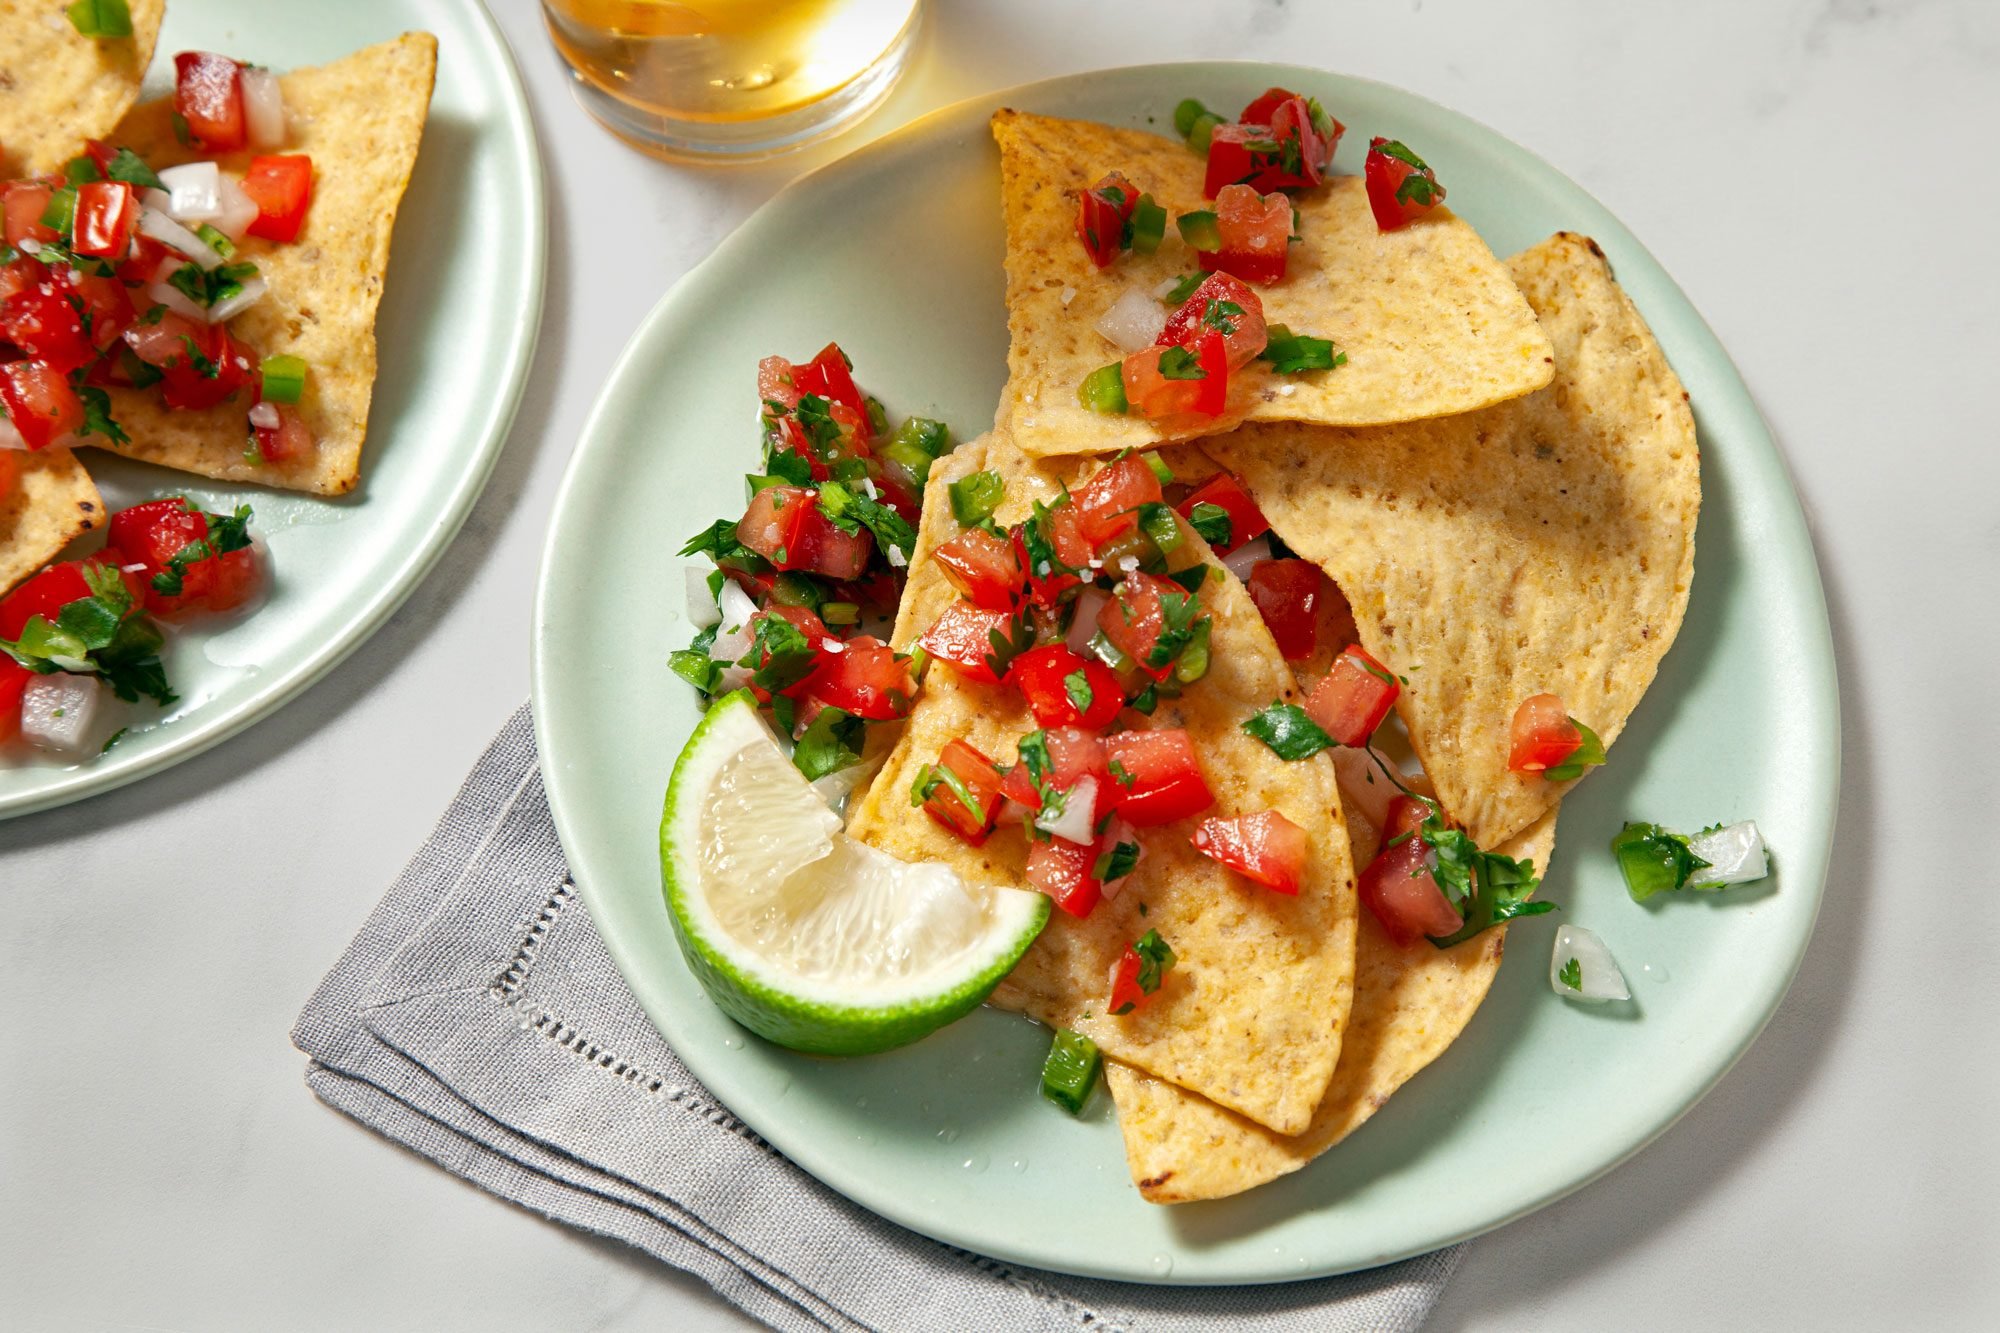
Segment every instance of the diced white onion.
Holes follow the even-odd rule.
[[[241,72],[240,84],[246,119],[246,126],[250,147],[258,149],[280,148],[285,142],[286,130],[285,109],[277,76],[271,70],[245,67]]]
[[[171,311],[195,322],[205,324],[211,322],[211,312],[189,298],[177,288],[164,281],[153,283],[146,291],[148,298],[154,302],[165,306]]]
[[[898,546],[884,544],[883,553],[889,565],[895,568],[906,568],[909,560]]]
[[[1153,298],[1165,303],[1183,279],[1178,277],[1170,277],[1159,282],[1152,291]]]
[[[1762,879],[1768,874],[1768,857],[1764,840],[1753,821],[1744,821],[1713,831],[1692,836],[1688,847],[1697,856],[1709,862],[1710,866],[1695,872],[1689,886],[1696,889],[1711,889]]]
[[[223,263],[223,257],[216,250],[166,214],[154,208],[145,208],[141,213],[138,225],[139,232],[158,241],[196,263],[205,270],[211,270]]]
[[[252,276],[242,282],[240,291],[217,302],[209,311],[209,322],[218,323],[227,321],[256,303],[267,293],[267,283],[259,276]]]
[[[747,654],[754,640],[749,624],[756,612],[755,602],[733,579],[723,584],[719,597],[719,631],[709,650],[711,660],[733,663]],[[736,688],[750,679],[750,671],[732,666],[723,670],[723,690]]]
[[[222,214],[219,167],[212,161],[199,161],[167,168],[157,173],[168,196],[164,211],[176,220],[185,223],[212,221]]]
[[[1066,286],[1061,290],[1060,297],[1061,303],[1066,307],[1072,302],[1077,293],[1077,289],[1072,286]]]
[[[23,237],[17,247],[24,253],[31,256],[37,256],[43,251],[43,246],[40,241],[32,237]]]
[[[724,633],[738,632],[748,625],[757,612],[756,604],[749,594],[733,579],[725,579],[718,596],[718,604]]]
[[[82,757],[90,751],[103,697],[101,686],[96,676],[60,673],[35,676],[26,686],[21,699],[21,734],[30,744],[47,751],[71,757]]]
[[[1221,558],[1224,565],[1239,581],[1247,582],[1254,565],[1274,558],[1267,536],[1261,536],[1254,540],[1245,543]]]
[[[1562,925],[1557,931],[1550,966],[1550,984],[1557,993],[1568,998],[1594,1002],[1630,1000],[1630,993],[1621,970],[1602,940],[1592,930],[1572,925]],[[1580,989],[1573,989],[1561,977],[1562,970],[1573,960],[1578,964]]]
[[[1029,812],[1026,806],[1010,798],[1003,800],[996,814],[995,822],[998,827],[1008,827],[1019,826],[1025,822]]]
[[[3,416],[0,416],[0,448],[19,450],[26,450],[26,443],[12,423]]]
[[[1052,799],[1037,812],[1034,825],[1043,832],[1081,846],[1090,846],[1094,841],[1093,818],[1098,781],[1094,776],[1080,777],[1062,799],[1062,809],[1051,814],[1051,808],[1055,803]]]
[[[686,586],[686,608],[689,621],[698,629],[720,623],[721,614],[716,597],[708,587],[708,574],[697,565],[689,564],[684,566]]]
[[[745,687],[750,684],[754,674],[752,669],[734,665],[722,667],[719,676],[718,692],[725,694]]]
[[[248,227],[257,219],[260,209],[242,190],[235,178],[225,174],[220,178],[219,189],[221,212],[212,224],[233,241],[240,242],[247,232]]]
[[[1344,803],[1360,811],[1378,831],[1386,826],[1388,806],[1401,793],[1376,764],[1373,751],[1338,745],[1331,751],[1337,783]]]
[[[249,424],[254,428],[269,430],[278,428],[282,421],[275,405],[268,402],[258,402],[250,408],[248,414]]]
[[[1093,327],[1123,352],[1130,354],[1152,345],[1163,329],[1167,315],[1160,304],[1141,289],[1133,287],[1127,289],[1095,322]]]
[[[1092,586],[1084,589],[1075,600],[1073,616],[1066,638],[1066,644],[1073,652],[1082,653],[1087,652],[1090,641],[1097,631],[1099,613],[1111,596],[1103,590]]]

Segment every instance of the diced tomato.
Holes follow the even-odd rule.
[[[133,238],[131,255],[116,267],[116,279],[127,286],[143,287],[152,283],[163,262],[171,253],[164,244],[147,235],[138,234]]]
[[[206,540],[212,531],[207,517],[182,497],[169,497],[124,509],[111,517],[108,541],[127,561],[144,565],[138,579],[148,611],[168,618],[188,612],[225,612],[246,603],[256,592],[263,575],[256,551],[250,546],[188,562],[181,569],[181,592],[165,594],[152,585],[153,577],[167,570],[174,557],[194,542]]]
[[[39,360],[24,360],[0,364],[0,405],[30,451],[45,448],[81,427],[85,420],[82,404],[63,374]]]
[[[1199,813],[1212,805],[1215,799],[1203,776],[1186,731],[1179,727],[1121,732],[1107,738],[1104,742],[1118,813],[1135,827],[1151,827]]]
[[[1025,574],[1013,543],[979,528],[967,528],[935,549],[934,556],[946,577],[960,593],[978,607],[989,610],[1008,610],[1018,601],[1025,584]]]
[[[30,281],[0,302],[0,339],[12,344],[22,352],[63,375],[88,363],[97,352],[85,331],[78,310],[71,300],[66,267],[60,274],[44,267],[39,281]]]
[[[1273,86],[1247,104],[1239,117],[1240,123],[1258,125],[1269,125],[1272,112],[1281,104],[1299,95],[1281,87]]]
[[[1385,719],[1401,688],[1392,674],[1357,644],[1344,648],[1326,677],[1317,684],[1304,704],[1305,711],[1340,745],[1363,747]]]
[[[1401,143],[1378,137],[1372,139],[1364,164],[1366,190],[1372,211],[1380,231],[1396,230],[1424,216],[1445,199],[1446,190],[1436,180],[1433,170]]]
[[[1404,794],[1396,796],[1390,801],[1385,815],[1381,838],[1386,843],[1406,833],[1416,834],[1433,813],[1430,802],[1416,796]]]
[[[1253,498],[1233,474],[1225,472],[1218,474],[1186,497],[1176,509],[1184,517],[1191,517],[1196,506],[1203,504],[1216,505],[1229,515],[1230,527],[1228,542],[1214,546],[1218,554],[1225,554],[1269,531],[1270,525]]]
[[[241,86],[241,65],[231,58],[206,52],[183,52],[175,55],[176,83],[174,110],[185,120],[191,140],[208,152],[228,152],[247,146],[247,126]]]
[[[155,325],[135,324],[125,332],[125,340],[141,359],[162,369],[161,396],[167,407],[179,410],[202,410],[228,400],[254,381],[255,358],[245,346],[231,336],[223,324],[201,325],[169,313]]]
[[[1074,503],[1058,502],[1039,522],[1039,529],[1053,550],[1056,567],[1041,568],[1029,557],[1026,529],[1030,519],[1014,528],[1013,538],[1019,562],[1027,574],[1030,597],[1043,606],[1054,606],[1066,591],[1082,581],[1073,571],[1085,568],[1093,554],[1091,544],[1083,534],[1078,508]]]
[[[830,403],[846,409],[845,413],[832,413],[844,425],[851,425],[859,442],[865,445],[873,436],[867,413],[865,399],[852,377],[850,363],[836,343],[829,343],[808,363],[792,368],[792,380],[798,394],[814,394],[828,399]]]
[[[1042,778],[1052,790],[1069,792],[1085,777],[1095,780],[1097,792],[1092,808],[1092,825],[1111,809],[1116,796],[1109,768],[1108,743],[1093,732],[1076,727],[1053,727],[1043,731],[1043,740],[1049,756],[1050,771]],[[1002,794],[1034,812],[1043,805],[1041,790],[1026,761],[1016,763],[1003,780]]]
[[[310,205],[313,183],[313,166],[309,156],[294,154],[253,156],[241,181],[241,190],[258,206],[258,216],[248,224],[247,234],[283,243],[294,241],[302,228]]]
[[[1262,193],[1284,189],[1308,188],[1319,185],[1343,127],[1329,117],[1324,129],[1314,125],[1307,100],[1294,96],[1270,108],[1267,122],[1216,125],[1212,131],[1204,182],[1204,194],[1213,200],[1227,184],[1244,184]]]
[[[1142,671],[1155,680],[1164,679],[1173,666],[1171,656],[1165,663],[1152,660],[1166,626],[1164,598],[1185,599],[1187,591],[1171,581],[1136,570],[1122,578],[1098,613],[1098,629]]]
[[[280,463],[307,456],[315,449],[316,441],[311,429],[296,406],[289,404],[270,404],[278,414],[278,424],[270,427],[253,425],[252,430],[260,456],[267,462]]]
[[[1125,702],[1117,677],[1101,663],[1081,656],[1060,642],[1027,650],[1012,661],[1006,682],[1019,690],[1042,727],[1076,726],[1097,730],[1109,725]]]
[[[1192,348],[1157,345],[1128,355],[1121,364],[1121,377],[1130,412],[1157,421],[1186,416],[1218,416],[1226,403],[1228,376],[1225,342],[1222,334],[1211,332],[1199,335]],[[1175,373],[1166,373],[1170,365]]]
[[[869,635],[858,635],[840,646],[826,645],[821,663],[810,676],[803,694],[873,722],[907,716],[917,689],[908,658],[899,658],[887,644]]]
[[[13,488],[17,477],[18,467],[16,456],[18,450],[0,448],[0,500],[4,500]]]
[[[1324,576],[1318,566],[1301,559],[1259,561],[1252,570],[1246,587],[1285,659],[1295,661],[1312,656],[1315,651],[1319,616],[1317,604]]]
[[[9,247],[18,248],[23,240],[32,240],[42,243],[60,240],[59,232],[40,222],[53,193],[53,187],[44,181],[34,180],[13,181],[5,186],[4,203],[0,203],[0,209],[4,209],[4,240]]]
[[[1517,772],[1540,772],[1563,763],[1584,744],[1582,732],[1568,717],[1562,698],[1554,693],[1543,693],[1524,699],[1513,717],[1508,769]]]
[[[1080,195],[1076,231],[1093,263],[1101,269],[1115,261],[1124,250],[1124,228],[1136,205],[1138,192],[1121,174],[1113,171]]]
[[[801,525],[798,549],[791,567],[837,581],[849,581],[862,576],[873,550],[873,537],[868,529],[859,526],[853,534],[842,530],[815,504]]]
[[[1412,835],[1384,848],[1364,870],[1357,881],[1358,895],[1394,943],[1405,947],[1427,936],[1447,937],[1461,926],[1463,920],[1436,882],[1429,863],[1429,848],[1420,836]]]
[[[1095,548],[1137,526],[1139,506],[1162,501],[1162,489],[1158,477],[1143,459],[1128,456],[1103,466],[1072,492],[1082,534]]]
[[[797,405],[801,392],[795,381],[796,369],[791,362],[780,356],[764,357],[759,363],[758,382],[760,402],[775,403],[787,411]]]
[[[21,702],[26,686],[33,678],[34,674],[5,654],[0,652],[0,745],[9,741],[19,734]]]
[[[1118,1017],[1134,1012],[1151,1002],[1164,986],[1164,972],[1153,991],[1146,990],[1139,980],[1145,964],[1134,945],[1128,945],[1110,968],[1106,1006],[1107,1013]]]
[[[1013,617],[1008,612],[982,609],[963,601],[955,601],[919,639],[919,646],[933,657],[949,664],[966,678],[990,684],[999,682],[988,660],[996,652],[991,637],[997,632],[1005,639],[1014,629]]]
[[[1233,817],[1210,817],[1197,826],[1189,841],[1195,849],[1219,863],[1280,894],[1297,896],[1310,850],[1307,832],[1273,809],[1253,814]]]
[[[108,179],[110,175],[110,168],[117,155],[117,149],[105,141],[94,139],[86,139],[85,152],[97,168],[100,175]]]
[[[810,488],[775,484],[761,489],[752,496],[745,514],[736,527],[737,540],[781,570],[795,567],[803,533],[810,515],[818,508],[817,493]]]
[[[1181,306],[1170,316],[1156,341],[1157,346],[1177,345],[1195,347],[1205,332],[1222,333],[1229,368],[1233,371],[1255,359],[1263,351],[1269,338],[1261,298],[1240,279],[1227,273],[1214,273],[1204,280]],[[1211,305],[1228,302],[1239,308],[1235,312],[1225,309],[1210,313]]]
[[[78,186],[74,214],[72,248],[76,254],[122,260],[139,219],[136,193],[130,184],[119,181],[86,182]]]
[[[1098,852],[1095,846],[1083,846],[1057,838],[1030,841],[1025,872],[1031,886],[1049,896],[1060,910],[1079,919],[1087,917],[1101,900],[1102,884],[1091,875]]]
[[[970,807],[949,782],[939,782],[924,800],[924,809],[933,818],[973,846],[979,846],[990,833],[1001,802],[1000,792],[1001,774],[986,754],[961,739],[954,739],[945,746],[939,756],[936,767],[950,771],[973,801]]]
[[[115,278],[79,274],[72,278],[76,299],[82,303],[82,313],[88,322],[88,335],[91,343],[100,352],[111,347],[137,318],[126,286]]]
[[[84,561],[67,561],[43,569],[0,599],[0,638],[18,640],[28,621],[38,615],[53,623],[63,607],[74,601],[91,596],[91,590],[83,575]]]
[[[1261,195],[1246,185],[1224,185],[1216,201],[1217,225],[1221,240],[1220,250],[1197,252],[1201,267],[1230,274],[1249,282],[1270,284],[1285,277],[1293,219],[1291,199],[1279,191]]]

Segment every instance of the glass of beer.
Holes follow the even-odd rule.
[[[922,0],[542,0],[553,43],[573,71],[579,100],[596,119],[628,142],[662,157],[710,161],[749,161],[798,148],[853,125],[885,97],[904,68],[920,22]]]

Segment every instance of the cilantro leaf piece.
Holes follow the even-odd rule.
[[[1185,346],[1171,346],[1161,352],[1158,362],[1159,373],[1164,379],[1189,381],[1204,380],[1207,376],[1195,352]]]
[[[1191,507],[1188,517],[1189,522],[1210,546],[1225,547],[1231,543],[1232,527],[1229,511],[1221,506],[1202,500]]]
[[[130,444],[130,436],[111,414],[111,404],[108,392],[103,388],[87,385],[77,389],[76,393],[84,409],[85,419],[78,432],[84,435],[95,434],[102,435],[116,445]]]
[[[1143,993],[1152,994],[1158,990],[1166,973],[1176,965],[1177,957],[1173,950],[1155,930],[1150,930],[1131,946],[1141,961],[1136,981]]]
[[[1582,988],[1582,973],[1579,959],[1573,957],[1562,966],[1558,973],[1559,980],[1570,989],[1580,992]]]
[[[796,453],[778,449],[767,450],[765,462],[766,473],[780,482],[795,486],[810,486],[813,481],[811,461]]]
[[[1063,677],[1063,684],[1066,696],[1079,713],[1088,713],[1094,701],[1094,691],[1084,670],[1080,669]]]
[[[1386,139],[1372,145],[1373,150],[1403,162],[1415,169],[1421,171],[1429,169],[1427,163],[1400,141]]]
[[[1092,877],[1102,883],[1112,883],[1129,875],[1138,862],[1140,846],[1133,842],[1119,842],[1099,856],[1091,871]]]
[[[1283,760],[1292,761],[1303,759],[1335,746],[1337,742],[1298,705],[1275,700],[1271,705],[1253,715],[1242,724],[1243,731],[1264,744]]]
[[[1005,630],[995,629],[988,632],[992,651],[983,657],[983,662],[996,678],[1004,680],[1013,660],[1034,646],[1036,634],[1031,616],[1025,607],[1010,620]]]
[[[1181,571],[1167,575],[1169,579],[1178,584],[1192,594],[1197,593],[1204,584],[1210,572],[1210,567],[1204,564],[1198,564]]]
[[[1164,299],[1169,303],[1177,306],[1186,302],[1200,286],[1205,281],[1212,275],[1208,270],[1199,270],[1179,277],[1175,286]]]
[[[164,189],[163,183],[151,167],[134,151],[126,147],[119,147],[109,164],[106,174],[110,180],[128,183],[139,189]]]
[[[828,705],[819,712],[797,740],[792,757],[794,766],[809,782],[860,762],[865,723],[863,719]]]
[[[1480,849],[1464,831],[1447,826],[1440,808],[1431,801],[1431,812],[1418,831],[1436,859],[1432,877],[1464,919],[1462,927],[1448,936],[1432,938],[1438,948],[1450,947],[1491,927],[1522,917],[1539,915],[1556,909],[1552,902],[1529,900],[1540,883],[1532,861],[1525,862]]]
[[[1579,729],[1583,737],[1580,747],[1561,763],[1544,770],[1543,777],[1550,782],[1568,781],[1580,777],[1587,767],[1604,764],[1607,754],[1598,735],[1589,727],[1572,716],[1568,721]]]
[[[1138,508],[1138,526],[1160,554],[1165,557],[1180,545],[1181,535],[1178,517],[1170,507],[1160,502],[1146,502]]]
[[[817,659],[817,651],[801,630],[784,617],[772,614],[757,618],[751,648],[736,665],[753,669],[753,683],[775,694],[797,683],[811,671]]]

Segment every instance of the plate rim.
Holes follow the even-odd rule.
[[[1082,1263],[985,1241],[971,1227],[938,1225],[938,1219],[899,1202],[909,1192],[874,1188],[869,1181],[755,1107],[747,1114],[718,1090],[705,1053],[685,1054],[643,1001],[649,1019],[703,1084],[796,1166],[851,1201],[921,1235],[998,1259],[1084,1277],[1159,1286],[1265,1285],[1309,1280],[1396,1262],[1479,1236],[1539,1210],[1607,1175],[1657,1140],[1715,1088],[1768,1026],[1797,975],[1822,908],[1839,803],[1842,731],[1837,661],[1817,551],[1790,465],[1727,348],[1678,283],[1645,245],[1593,194],[1534,151],[1476,118],[1410,89],[1366,76],[1286,62],[1220,59],[1142,63],[1077,71],[971,95],[932,110],[787,183],[669,286],[635,330],[611,366],[582,426],[554,499],[536,581],[531,626],[530,695],[540,774],[577,891],[593,902],[587,883],[593,854],[579,838],[560,739],[547,722],[551,640],[547,625],[568,513],[603,436],[614,393],[683,298],[706,274],[753,244],[773,213],[820,180],[905,150],[930,135],[949,134],[960,119],[1110,73],[1157,80],[1197,71],[1256,70],[1286,78],[1332,79],[1379,88],[1469,126],[1577,193],[1595,217],[1571,220],[1563,229],[1615,240],[1621,265],[1638,264],[1673,314],[1695,330],[1707,369],[1719,390],[1715,404],[1742,415],[1725,433],[1754,436],[1748,442],[1774,469],[1778,486],[1762,497],[1787,531],[1781,545],[1815,634],[1801,664],[1814,678],[1804,693],[1820,727],[1813,739],[1827,762],[1809,770],[1803,807],[1817,813],[1818,844],[1785,851],[1786,896],[1808,900],[1808,910],[1770,987],[1727,1055],[1628,1144],[1599,1163],[1471,1226],[1452,1228],[1421,1244],[1298,1270],[1167,1276],[1112,1264]],[[636,959],[613,913],[593,909],[592,916],[622,976]]]
[[[271,674],[269,686],[226,708],[192,710],[173,738],[126,765],[113,767],[89,764],[55,771],[52,781],[0,799],[0,822],[60,807],[125,787],[189,760],[238,735],[289,705],[369,640],[417,589],[454,541],[490,478],[516,419],[539,341],[546,286],[548,233],[546,175],[524,83],[514,56],[489,8],[475,0],[451,0],[483,47],[486,64],[499,74],[499,114],[480,123],[504,133],[510,153],[523,162],[530,207],[521,210],[528,234],[519,276],[525,281],[524,321],[506,333],[500,392],[491,398],[479,429],[481,440],[469,466],[447,492],[431,526],[383,582],[382,591],[335,632],[285,670]]]

